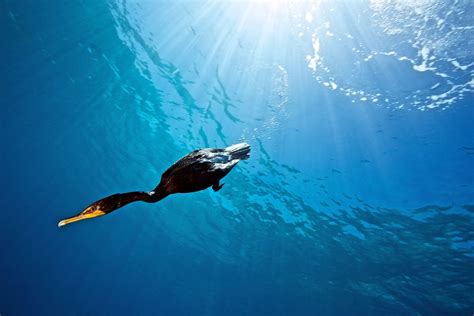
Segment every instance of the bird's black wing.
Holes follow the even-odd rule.
[[[162,178],[165,178],[172,174],[180,174],[184,169],[186,173],[191,171],[198,172],[208,170],[208,167],[211,162],[206,161],[210,153],[213,153],[223,151],[220,149],[205,149],[201,149],[195,150],[178,160],[163,173]]]

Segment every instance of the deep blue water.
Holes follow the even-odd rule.
[[[1,1],[1,134],[0,315],[352,315],[471,315],[474,311],[474,89],[473,24],[474,6],[471,1],[286,2],[282,1],[226,2],[118,1]],[[222,147],[243,141],[252,144],[251,159],[241,163],[225,178],[223,190],[171,196],[156,204],[133,203],[110,215],[58,229],[57,220],[75,214],[95,200],[114,193],[153,189],[166,167],[196,147]]]

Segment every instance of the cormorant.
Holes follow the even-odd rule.
[[[224,184],[220,184],[220,180],[229,173],[232,168],[241,160],[249,159],[250,147],[247,143],[240,143],[223,149],[213,148],[198,149],[193,151],[176,162],[162,174],[160,183],[151,192],[134,192],[115,194],[104,198],[90,205],[77,215],[60,221],[58,227],[66,225],[73,222],[105,215],[132,202],[139,201],[154,203],[159,201],[171,194],[178,193],[185,193],[198,191],[206,189],[210,187],[215,191],[220,190]]]

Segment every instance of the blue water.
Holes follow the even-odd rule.
[[[288,2],[284,1],[223,2],[135,1],[1,1],[1,125],[0,315],[471,315],[474,311],[474,113],[473,2],[465,1]],[[240,163],[224,180],[224,189],[171,196],[156,204],[135,203],[107,216],[58,228],[58,220],[76,213],[95,200],[114,193],[154,189],[164,169],[195,148],[228,146],[243,140],[252,145],[251,159]]]

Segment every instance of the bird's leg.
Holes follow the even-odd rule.
[[[220,190],[223,186],[225,184],[219,184],[219,181],[218,181],[212,185],[212,189],[216,192]]]

